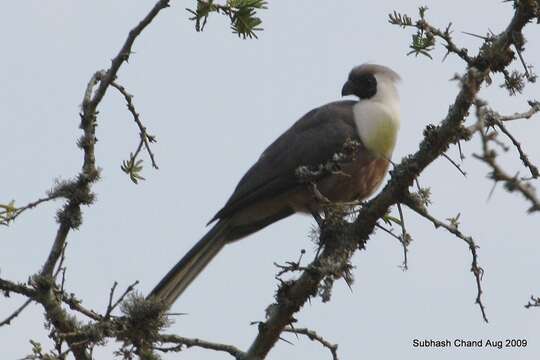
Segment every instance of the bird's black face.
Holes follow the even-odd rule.
[[[370,73],[363,73],[359,74],[352,71],[342,89],[342,96],[349,95],[355,95],[362,99],[368,99],[372,97],[376,94],[377,90],[377,81],[374,75]]]

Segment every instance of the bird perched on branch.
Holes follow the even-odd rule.
[[[341,152],[344,144],[350,139],[358,141],[354,156],[347,163],[341,164],[339,173],[328,173],[315,181],[316,191],[332,202],[346,202],[365,199],[377,189],[385,176],[396,141],[399,125],[399,99],[396,84],[400,79],[399,75],[388,67],[372,64],[363,64],[352,69],[342,89],[342,96],[353,95],[359,99],[333,102],[309,111],[271,144],[242,178],[224,207],[216,213],[209,223],[216,222],[213,226],[164,277],[148,296],[163,302],[169,308],[195,278],[226,244],[243,238],[263,228],[296,212],[318,214],[322,205],[307,184],[299,179],[297,169],[302,166],[315,167],[332,160],[335,154]]]

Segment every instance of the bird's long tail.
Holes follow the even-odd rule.
[[[147,298],[154,298],[160,300],[169,309],[175,301],[208,264],[218,253],[226,243],[227,220],[219,220],[188,252],[166,275],[151,292]]]

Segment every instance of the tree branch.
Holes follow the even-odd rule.
[[[54,200],[61,196],[57,194],[53,194],[29,203],[21,207],[15,207],[14,201],[7,205],[0,204],[0,225],[7,225],[11,222],[15,220],[19,215],[27,210],[32,209],[41,204],[47,202]]]
[[[36,294],[36,292],[34,289],[30,288],[25,285],[18,283],[11,282],[11,281],[0,278],[0,289],[4,292],[5,296],[9,296],[10,291],[11,292],[19,294],[25,296],[29,298],[34,298]]]
[[[319,343],[330,351],[333,360],[338,360],[337,350],[339,345],[333,344],[328,341],[314,331],[306,328],[285,327],[283,331],[306,336],[311,340]]]
[[[536,297],[533,295],[531,295],[530,300],[524,307],[528,309],[534,307],[540,307],[540,297]]]
[[[154,347],[154,349],[164,352],[176,352],[181,351],[183,347],[198,347],[211,350],[228,353],[233,357],[239,360],[245,359],[245,353],[240,350],[234,346],[230,345],[223,344],[211,342],[195,338],[189,338],[183,337],[176,335],[171,335],[163,334],[158,336],[157,341],[163,343],[168,343],[177,344],[177,346],[168,348],[158,347]]]
[[[0,322],[0,327],[4,326],[5,325],[10,325],[12,320],[18,316],[32,301],[32,299],[28,299],[17,309],[10,315],[7,318]]]
[[[117,55],[113,59],[110,68],[105,72],[100,80],[99,86],[92,99],[88,104],[88,114],[93,113],[101,101],[111,83],[116,79],[116,75],[121,66],[125,62],[127,62],[132,52],[132,47],[136,39],[142,32],[154,19],[158,15],[160,11],[170,6],[169,4],[170,0],[158,0],[150,11],[129,33],[123,45]]]
[[[472,258],[471,271],[474,275],[477,289],[477,294],[475,302],[479,305],[483,320],[487,323],[488,321],[484,305],[481,296],[483,292],[481,285],[481,281],[484,273],[484,271],[478,264],[477,246],[472,237],[464,235],[458,228],[457,220],[451,224],[447,224],[433,217],[427,210],[418,197],[410,193],[403,197],[404,204],[421,216],[432,222],[436,229],[437,228],[442,227],[460,239],[466,242],[471,252]]]
[[[137,172],[133,171],[137,168],[137,157],[141,150],[143,144],[151,160],[152,165],[154,169],[159,169],[155,160],[155,157],[150,147],[150,143],[156,142],[156,137],[152,135],[148,134],[146,127],[141,122],[140,115],[136,110],[132,100],[133,95],[129,94],[123,86],[114,81],[110,84],[121,93],[126,101],[127,107],[139,129],[140,142],[135,153],[132,153],[128,162],[124,162],[122,169],[131,176],[133,182],[137,183],[137,179],[144,179],[140,176],[137,176]]]
[[[495,160],[497,155],[495,151],[489,148],[488,143],[495,140],[494,135],[491,136],[484,133],[484,127],[492,125],[491,121],[498,115],[492,110],[487,107],[487,103],[482,100],[478,99],[475,101],[476,113],[478,119],[477,123],[473,126],[474,131],[479,131],[482,142],[482,154],[473,154],[473,156],[488,165],[492,170],[489,176],[496,184],[499,180],[504,182],[508,191],[512,192],[517,191],[523,195],[532,205],[528,211],[531,212],[540,211],[540,201],[536,194],[535,188],[531,185],[522,181],[517,176],[510,176],[499,166]],[[533,174],[536,168],[527,161],[523,164],[530,164],[532,167],[527,166]],[[524,153],[522,160],[528,158]],[[520,155],[522,151],[519,147]]]

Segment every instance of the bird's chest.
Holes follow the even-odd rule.
[[[363,200],[370,196],[380,185],[384,178],[389,164],[388,160],[380,158],[375,158],[368,154],[364,153],[360,153],[354,162],[342,165],[342,172],[331,176],[326,177],[317,182],[317,190],[325,197],[332,202],[349,202],[355,200]],[[302,192],[298,193],[291,199],[291,207],[298,211],[310,211],[320,208],[321,202],[315,197],[310,189],[307,186]]]
[[[376,103],[360,102],[353,109],[355,121],[359,135],[365,147],[379,158],[390,159],[396,143],[397,135],[399,128],[399,113],[391,107]]]

